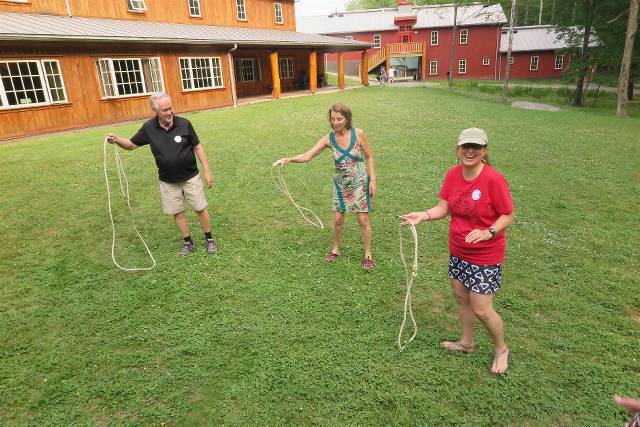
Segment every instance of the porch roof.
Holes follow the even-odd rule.
[[[329,49],[340,51],[357,51],[371,47],[370,43],[349,40],[325,36],[280,30],[183,24],[140,21],[91,18],[0,12],[0,41],[70,41],[103,43],[110,42],[221,45],[231,45],[259,47],[305,47]]]

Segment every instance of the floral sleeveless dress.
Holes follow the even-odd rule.
[[[340,212],[370,212],[371,206],[369,192],[369,184],[370,178],[367,174],[363,154],[360,146],[357,142],[356,129],[352,128],[350,134],[350,142],[348,148],[345,150],[338,145],[333,131],[330,132],[330,141],[336,169],[336,174],[334,178],[333,203],[333,210]]]

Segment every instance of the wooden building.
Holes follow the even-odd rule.
[[[317,91],[318,76],[324,73],[324,54],[329,53],[364,52],[370,44],[323,36],[295,32],[294,0],[0,0],[0,140],[54,131],[150,117],[149,94],[158,91],[167,92],[173,99],[174,109],[177,113],[235,105],[237,98],[267,94],[278,97],[282,91],[305,89]],[[344,87],[344,71],[338,81]]]

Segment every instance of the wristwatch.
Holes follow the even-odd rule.
[[[496,234],[496,230],[492,227],[488,228],[488,230],[490,233],[492,237],[490,238],[494,238]]]

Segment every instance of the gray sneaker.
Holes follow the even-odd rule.
[[[195,244],[192,242],[184,242],[182,247],[178,254],[181,256],[186,256],[190,254],[195,248]]]
[[[213,255],[216,254],[217,250],[217,246],[215,240],[213,239],[206,239],[206,249],[209,255]]]

